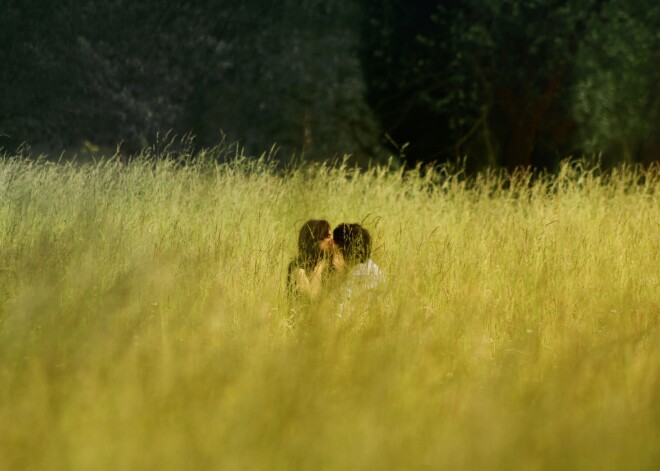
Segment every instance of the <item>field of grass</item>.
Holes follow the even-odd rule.
[[[319,166],[279,172],[264,162],[237,161],[229,164],[154,162],[141,158],[125,166],[113,160],[85,165],[55,164],[5,156],[0,167],[0,470],[237,469],[256,470],[439,469],[652,469],[660,462],[660,171],[623,168],[606,173],[567,163],[556,176],[532,180],[522,172],[514,178],[492,173],[469,179],[451,171],[405,172],[379,168],[365,173]],[[363,221],[374,237],[374,259],[387,275],[387,283],[369,297],[357,299],[340,318],[331,294],[308,309],[291,313],[285,293],[285,267],[295,252],[297,232],[303,220],[315,217],[337,223]]]

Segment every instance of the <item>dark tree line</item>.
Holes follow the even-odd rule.
[[[660,69],[660,4],[650,0],[584,0],[569,2],[554,0],[458,0],[421,2],[419,9],[411,11],[403,1],[371,1],[367,36],[371,39],[365,55],[369,77],[370,102],[386,129],[401,141],[411,141],[411,151],[440,160],[462,155],[470,156],[473,165],[501,165],[511,168],[519,165],[552,168],[564,156],[603,153],[602,159],[612,162],[621,160],[649,162],[660,157],[660,103],[656,92]]]
[[[359,162],[386,160],[389,154],[403,155],[409,163],[452,160],[466,155],[469,167],[530,165],[552,169],[562,157],[598,154],[606,161],[656,161],[660,153],[660,100],[656,92],[660,77],[660,4],[653,0],[458,0],[405,2],[401,0],[301,0],[265,1],[193,0],[176,2],[116,0],[6,0],[0,12],[0,146],[9,149],[23,142],[46,143],[54,149],[74,147],[84,140],[111,147],[121,142],[129,153],[149,145],[165,132],[194,133],[200,146],[237,141],[254,155],[278,145],[280,159],[294,154],[315,160],[351,152]]]

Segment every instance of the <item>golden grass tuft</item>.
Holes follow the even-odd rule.
[[[111,159],[86,166],[4,157],[0,169],[0,469],[285,469],[650,469],[660,461],[660,218],[658,166],[645,170],[628,167],[606,172],[568,161],[557,175],[534,178],[522,171],[514,176],[491,172],[470,179],[448,169],[408,172],[377,168],[361,173],[345,167],[312,166],[279,173],[267,162],[242,159],[223,164],[192,160],[185,165],[142,158],[125,165]],[[285,272],[301,222],[312,217],[325,217],[333,223],[363,221],[374,237],[374,257],[389,281],[372,296],[357,300],[341,318],[331,296],[304,312],[291,315],[285,293]]]

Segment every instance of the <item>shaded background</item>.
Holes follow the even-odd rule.
[[[606,166],[622,162],[652,163],[660,158],[660,4],[655,0],[461,0],[404,2],[396,0],[284,0],[279,2],[212,0],[169,2],[150,0],[5,0],[0,11],[0,147],[10,151],[25,142],[52,151],[114,149],[118,144],[128,154],[163,140],[164,135],[194,134],[196,146],[209,146],[237,142],[255,156],[277,144],[280,160],[303,155],[307,159],[323,159],[350,152],[358,162],[383,161],[393,154],[409,164],[451,161],[466,156],[468,168],[531,166],[551,170],[566,156],[599,155]]]

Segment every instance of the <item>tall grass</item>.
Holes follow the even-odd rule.
[[[110,160],[88,165],[55,164],[5,156],[0,167],[0,469],[443,469],[652,469],[660,460],[660,217],[658,169],[623,168],[605,173],[568,162],[555,177],[487,173],[471,179],[447,169],[406,172],[377,168],[362,173],[343,167],[312,166],[278,173],[266,162],[241,159],[229,164],[138,160],[126,165]],[[292,313],[285,295],[286,262],[295,254],[297,230],[304,219],[325,217],[333,223],[363,221],[374,237],[374,259],[387,275],[387,284],[370,296],[357,300],[341,318],[331,295],[303,312]]]

